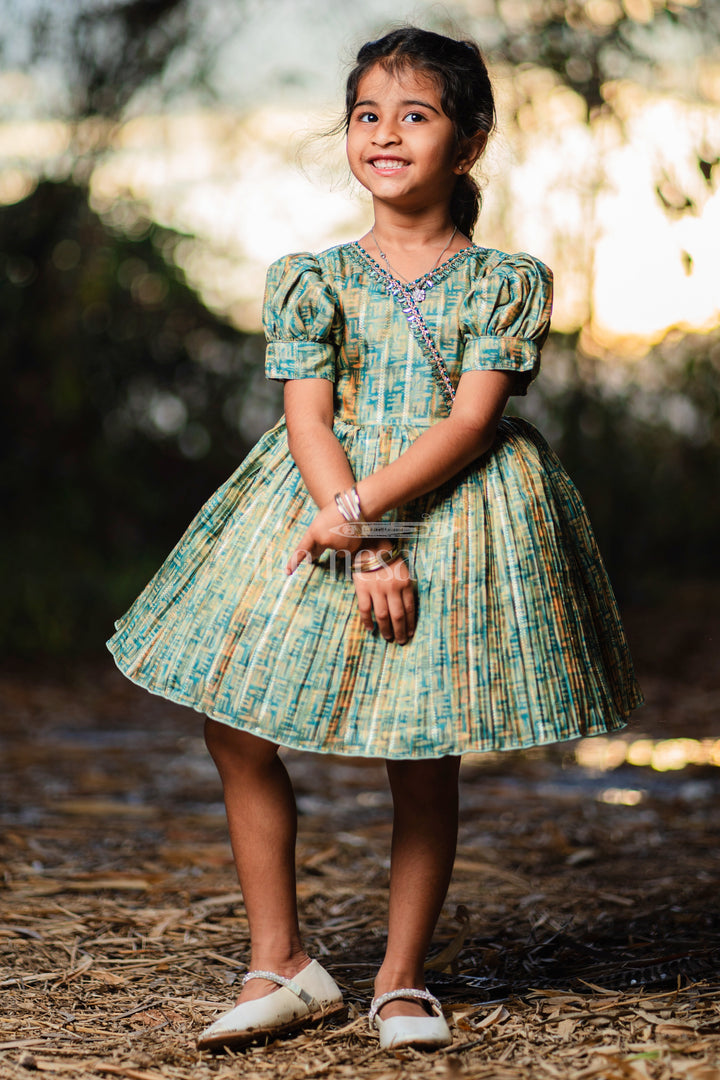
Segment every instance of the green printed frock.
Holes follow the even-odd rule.
[[[542,436],[524,420],[504,416],[491,449],[439,488],[388,513],[416,583],[417,627],[411,642],[401,647],[362,627],[349,568],[330,551],[288,577],[284,568],[317,511],[288,448],[285,419],[281,417],[201,509],[179,542],[117,627],[109,646],[121,671],[150,691],[187,705],[219,721],[293,748],[340,754],[389,758],[418,758],[529,746],[616,729],[642,701],[611,588],[578,493]],[[334,383],[334,431],[358,480],[395,459],[450,409],[425,348],[412,331],[383,271],[356,242],[315,254],[290,254],[269,267],[265,296],[266,374],[271,379],[321,378]],[[533,257],[470,246],[435,270],[420,309],[455,386],[464,370],[498,369],[515,372],[515,391],[522,395],[538,371],[540,349],[550,324],[551,272]]]

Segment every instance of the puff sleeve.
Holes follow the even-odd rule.
[[[480,277],[465,297],[460,313],[460,330],[464,345],[462,371],[492,369],[516,372],[514,393],[524,395],[530,382],[537,375],[540,364],[540,351],[549,331],[552,302],[552,272],[543,263],[524,253],[506,256],[494,267]]]
[[[267,274],[263,310],[263,322],[267,343],[265,373],[267,378],[281,380],[317,377],[334,381],[336,352],[334,334],[337,315],[337,304],[332,289],[323,279],[320,266],[316,257],[309,253],[289,255],[272,264]]]

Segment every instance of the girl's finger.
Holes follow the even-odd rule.
[[[381,635],[384,639],[389,641],[393,640],[393,632],[391,619],[386,605],[382,603],[376,598],[374,609],[375,619]]]
[[[405,644],[408,638],[406,611],[401,596],[390,596],[388,604],[389,614],[392,625],[394,639],[400,644]]]
[[[407,587],[403,589],[402,596],[405,613],[408,638],[414,634],[416,623],[416,612],[414,588],[412,582],[409,582]]]
[[[358,602],[358,609],[362,625],[369,631],[373,632],[375,628],[372,603],[370,596],[362,587],[359,588],[356,582],[356,591]]]

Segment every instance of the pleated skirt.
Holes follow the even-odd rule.
[[[329,552],[288,577],[284,566],[317,512],[289,451],[284,418],[263,436],[237,470],[205,504],[160,569],[116,627],[108,645],[122,673],[150,691],[193,708],[217,720],[289,747],[333,754],[404,759],[526,747],[616,730],[642,700],[613,593],[579,494],[542,436],[526,420],[503,418],[492,450],[439,488],[392,513],[416,588],[417,624],[413,639],[401,646],[363,628],[346,559]],[[397,457],[421,434],[424,424],[358,426],[336,417],[334,430],[358,479]]]

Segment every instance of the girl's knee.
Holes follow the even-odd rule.
[[[389,781],[394,794],[400,794],[405,792],[428,796],[432,796],[457,789],[459,770],[461,760],[459,756],[448,756],[437,759],[411,760],[387,760],[386,765]]]
[[[220,772],[231,767],[263,767],[276,759],[278,748],[277,744],[206,717],[204,732],[206,746]]]

